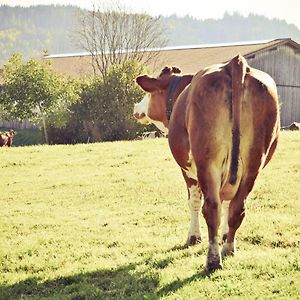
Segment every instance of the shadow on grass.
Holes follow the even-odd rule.
[[[193,281],[209,276],[206,272],[197,273],[190,277],[182,280],[176,280],[165,286],[160,287],[160,280],[159,275],[155,270],[151,269],[141,272],[137,271],[134,263],[111,270],[103,270],[63,277],[53,280],[43,281],[38,277],[33,277],[12,285],[4,285],[0,286],[0,299],[55,299],[71,299],[75,300],[84,299],[158,299],[170,293],[174,292]],[[166,264],[165,259],[161,264]]]
[[[210,277],[211,273],[210,272],[202,271],[182,280],[176,280],[158,290],[156,294],[158,298],[170,294],[171,292],[175,292],[186,285],[194,281],[194,280],[198,280],[203,279],[207,277]]]
[[[135,271],[135,265],[132,264],[111,270],[103,270],[87,273],[78,274],[71,276],[62,277],[57,279],[42,282],[41,278],[33,277],[10,286],[0,286],[0,299],[40,298],[43,297],[51,299],[114,299],[143,298],[144,295],[155,299],[154,292],[159,283],[159,279],[157,275],[149,272],[148,274]]]

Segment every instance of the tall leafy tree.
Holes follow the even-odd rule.
[[[0,98],[0,103],[5,112],[15,119],[22,120],[26,118],[33,122],[39,122],[43,127],[46,143],[49,143],[47,128],[47,118],[53,117],[55,115],[59,116],[56,122],[60,125],[63,121],[62,115],[67,109],[70,104],[78,99],[78,92],[75,85],[68,82],[62,77],[58,75],[48,66],[42,64],[36,60],[32,59],[25,63],[23,63],[21,54],[17,54],[12,56],[4,67],[3,76],[4,82],[1,89]],[[64,112],[59,114],[58,112]]]

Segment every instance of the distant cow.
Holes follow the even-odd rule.
[[[153,138],[158,138],[162,136],[161,132],[157,131],[153,131],[149,132],[145,132],[142,134],[142,138],[144,139]]]
[[[282,129],[286,130],[290,130],[295,131],[296,129],[296,131],[300,130],[300,123],[296,122],[294,122],[289,125],[285,127],[282,127]]]
[[[153,122],[160,129],[168,133],[169,145],[175,159],[181,168],[188,190],[191,221],[187,243],[192,246],[201,240],[199,221],[199,212],[201,208],[208,227],[209,247],[208,251],[206,269],[212,271],[222,267],[222,257],[235,254],[235,235],[245,215],[245,203],[248,195],[252,189],[259,172],[270,161],[277,145],[280,126],[278,99],[276,86],[272,78],[264,72],[249,67],[244,57],[238,55],[226,64],[213,65],[200,71],[194,76],[190,75],[178,76],[180,71],[177,67],[170,68],[166,67],[156,79],[145,75],[137,77],[136,81],[141,88],[148,93],[140,103],[134,105],[134,116],[141,123]],[[222,230],[223,247],[220,255],[218,241],[218,229],[220,224],[221,206],[225,209]]]
[[[11,131],[4,132],[0,132],[0,146],[3,147],[1,146],[6,146],[10,147],[12,145],[14,136],[16,135],[16,132],[13,130],[9,130]]]

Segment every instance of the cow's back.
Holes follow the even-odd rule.
[[[216,175],[220,177],[220,183],[222,187],[229,181],[230,175],[231,154],[233,150],[233,141],[232,137],[233,125],[233,100],[234,86],[230,63],[226,64],[213,66],[202,71],[195,75],[187,91],[187,102],[186,125],[190,144],[191,154],[198,168],[206,172],[208,168],[214,168]],[[247,66],[242,87],[240,110],[238,167],[237,168],[237,181],[235,185],[238,186],[241,178],[246,175],[256,177],[268,155],[272,143],[277,139],[279,127],[278,101],[275,83],[271,77],[265,73]]]

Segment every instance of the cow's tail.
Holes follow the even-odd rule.
[[[231,157],[230,174],[229,183],[233,185],[236,183],[239,160],[240,144],[240,129],[241,107],[245,75],[248,67],[247,63],[244,57],[240,55],[235,56],[229,64],[231,69],[232,85],[232,150]]]

